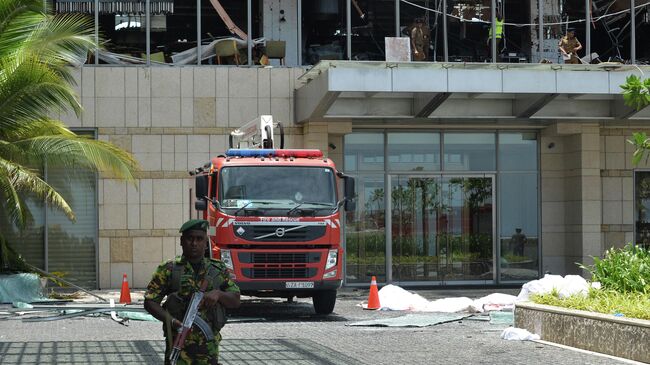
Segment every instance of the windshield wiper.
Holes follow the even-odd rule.
[[[237,216],[238,213],[246,208],[250,205],[254,203],[256,204],[265,205],[271,204],[272,203],[261,201],[249,201],[241,207],[236,210],[233,215],[236,216]]]
[[[287,216],[289,215],[300,207],[304,204],[309,204],[316,205],[325,206],[333,208],[332,204],[327,203],[315,202],[302,202],[300,203],[299,203],[288,211],[286,212]]]

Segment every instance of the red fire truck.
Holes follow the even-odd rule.
[[[284,149],[284,133],[280,123],[274,123],[272,116],[264,115],[231,133],[229,150],[223,155],[215,157],[208,163],[189,173],[195,176],[196,190],[195,209],[203,212],[203,218],[210,221],[209,236],[211,244],[210,255],[224,262],[244,295],[287,298],[290,302],[294,297],[312,297],[315,313],[328,314],[334,310],[337,290],[342,282],[343,241],[344,237],[342,209],[353,210],[354,180],[338,171],[332,161],[323,157],[322,151],[305,149]],[[274,149],[274,130],[279,130],[280,148]]]

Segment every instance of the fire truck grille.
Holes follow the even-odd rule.
[[[286,225],[282,226],[262,225],[257,226],[253,225],[249,226],[233,225],[233,231],[235,236],[250,241],[275,242],[302,242],[315,240],[325,235],[326,231],[326,226],[316,226],[312,225],[308,226],[294,226]]]
[[[316,263],[320,262],[321,254],[317,252],[308,253],[308,252],[301,253],[289,252],[268,253],[264,252],[242,252],[238,254],[239,262],[250,264],[265,264],[269,263],[273,264],[278,263]]]
[[[309,278],[315,276],[318,269],[314,268],[249,268],[245,269],[242,269],[242,273],[245,277],[253,279],[284,279]]]

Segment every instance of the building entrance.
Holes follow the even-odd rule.
[[[455,283],[462,284],[489,284],[495,281],[494,249],[495,221],[494,192],[494,175],[437,175],[425,176],[403,175],[390,175],[390,193],[391,211],[389,224],[391,228],[392,268],[392,280],[397,283],[449,285]]]

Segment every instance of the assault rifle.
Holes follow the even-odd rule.
[[[207,341],[211,341],[215,338],[213,332],[209,324],[198,315],[199,307],[205,293],[208,284],[207,280],[203,279],[200,285],[200,289],[192,295],[191,300],[184,317],[181,328],[179,328],[178,333],[174,341],[173,348],[170,354],[169,359],[171,364],[175,365],[184,346],[185,340],[187,336],[191,331],[193,325],[196,325],[203,333]]]

